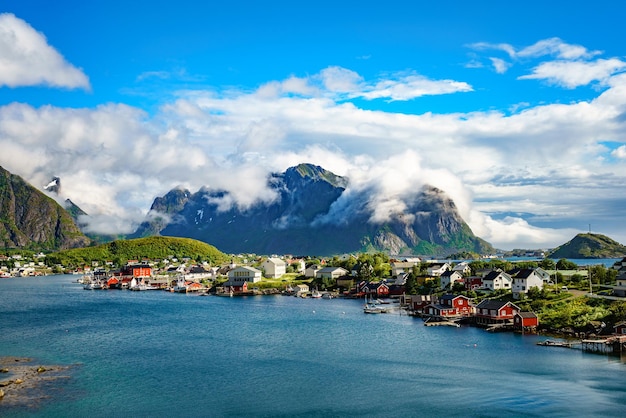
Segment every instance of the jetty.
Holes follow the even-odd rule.
[[[427,326],[449,326],[460,327],[460,324],[451,319],[441,318],[443,317],[428,316],[424,321],[424,325]]]
[[[543,341],[537,342],[537,345],[546,346],[557,347],[574,348],[574,346],[577,346],[581,344],[581,341],[566,341],[550,340],[547,340]]]
[[[537,342],[537,345],[553,347],[578,348],[586,352],[605,354],[620,354],[626,352],[626,336],[617,335],[613,335],[602,338],[587,339],[571,341],[548,340]]]

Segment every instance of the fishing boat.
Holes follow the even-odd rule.
[[[177,284],[173,287],[173,291],[179,293],[187,293],[188,289],[188,287],[185,281],[184,276],[179,276],[177,282]]]

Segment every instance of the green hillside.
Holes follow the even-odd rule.
[[[558,259],[562,258],[577,259],[614,258],[620,258],[626,256],[626,246],[621,244],[606,236],[600,234],[582,233],[577,235],[570,241],[558,247],[549,253],[546,257]]]
[[[166,237],[161,236],[126,240],[119,240],[97,246],[62,251],[47,255],[48,264],[61,264],[67,267],[78,266],[97,261],[103,265],[106,261],[111,261],[118,265],[124,264],[129,260],[140,260],[145,259],[158,260],[173,256],[179,259],[187,257],[199,262],[205,261],[211,264],[218,264],[228,261],[229,257],[211,245],[193,239]]]

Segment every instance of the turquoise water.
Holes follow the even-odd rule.
[[[33,409],[5,409],[0,402],[0,415],[16,416],[152,417],[156,416],[267,417],[351,417],[474,416],[487,417],[520,416],[623,416],[626,403],[626,365],[617,358],[561,348],[535,346],[538,337],[503,333],[494,334],[470,327],[425,327],[420,319],[395,314],[363,315],[361,301],[310,299],[276,296],[240,298],[204,297],[163,292],[87,291],[73,281],[77,276],[54,276],[42,278],[0,280],[0,356],[30,356],[45,364],[72,364],[72,379],[60,385],[53,400]]]

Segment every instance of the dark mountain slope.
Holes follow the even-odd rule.
[[[7,248],[25,248],[39,250],[48,250],[80,247],[88,245],[90,241],[79,229],[68,212],[53,200],[26,182],[21,177],[12,174],[0,167],[0,244]]]

